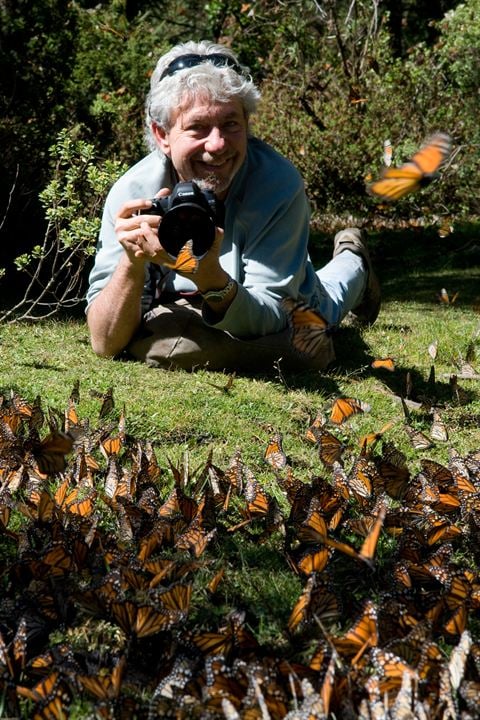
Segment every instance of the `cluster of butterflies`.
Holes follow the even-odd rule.
[[[480,688],[480,643],[473,633],[480,611],[479,535],[480,529],[480,451],[461,456],[452,448],[445,466],[422,455],[416,472],[388,436],[392,424],[358,438],[353,431],[356,416],[370,412],[367,404],[356,398],[340,397],[309,423],[304,432],[317,474],[302,480],[283,446],[283,435],[271,427],[258,461],[272,481],[269,491],[236,451],[224,469],[214,463],[212,455],[196,470],[188,462],[159,464],[152,444],[129,435],[124,408],[116,414],[112,389],[101,395],[100,427],[94,429],[78,415],[79,389],[76,385],[63,414],[43,409],[39,398],[31,403],[12,392],[0,402],[0,538],[4,560],[0,609],[0,692],[5,713],[39,720],[67,718],[74,703],[84,702],[87,714],[100,718],[218,718],[256,720],[322,720],[329,717],[446,718],[475,716]],[[269,608],[247,598],[235,578],[236,547],[244,564],[261,543],[298,590],[290,603],[283,597],[284,625],[273,646],[259,641],[261,617]]]

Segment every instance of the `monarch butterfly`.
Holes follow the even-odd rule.
[[[41,558],[42,562],[49,567],[49,573],[53,576],[62,576],[73,567],[73,560],[72,556],[60,541],[52,542],[52,545],[44,554]]]
[[[66,689],[60,679],[60,672],[54,671],[32,688],[17,686],[16,689],[17,694],[34,702],[35,706],[31,720],[60,720],[68,715],[67,708],[65,704],[69,699]]]
[[[199,523],[194,521],[188,529],[183,534],[179,536],[175,544],[176,549],[189,551],[196,559],[202,555],[207,546],[217,532],[217,528],[214,528],[208,532],[201,528]]]
[[[245,628],[242,613],[234,613],[229,617],[227,626],[220,628],[218,632],[204,632],[194,635],[192,639],[195,645],[206,655],[224,655],[228,657],[234,649],[242,649],[253,650],[257,648],[258,644],[254,636]]]
[[[327,526],[325,520],[313,503],[312,503],[306,519],[297,530],[296,534],[299,541],[303,543],[324,543],[327,537]]]
[[[327,421],[325,415],[320,411],[307,429],[305,435],[306,439],[315,444],[317,443],[317,435],[318,431],[322,429],[325,425]]]
[[[326,429],[312,426],[309,429],[309,436],[314,437],[318,446],[320,460],[328,467],[332,467],[334,462],[339,461],[346,447],[344,443]]]
[[[399,167],[385,167],[379,179],[368,186],[369,193],[385,201],[392,201],[397,200],[414,191],[428,184],[438,176],[438,172],[450,154],[451,148],[451,139],[448,134],[439,132],[427,138],[419,150],[413,155],[411,159]]]
[[[276,470],[283,469],[287,463],[287,458],[283,449],[282,440],[283,442],[283,437],[280,432],[276,432],[270,439],[264,454],[264,459]]]
[[[451,297],[445,288],[441,288],[440,292],[438,293],[437,297],[440,303],[446,305],[453,305],[458,298],[459,292],[455,292]]]
[[[380,440],[384,433],[392,427],[394,423],[390,421],[383,426],[379,431],[375,431],[367,434],[362,437],[359,442],[361,448],[364,453],[368,446],[376,444]]]
[[[228,374],[227,379],[225,383],[221,385],[216,383],[210,382],[209,383],[211,386],[227,394],[229,394],[233,386],[236,375],[235,371]]]
[[[466,663],[472,644],[472,638],[469,632],[466,629],[462,634],[459,642],[457,646],[453,648],[448,665],[451,683],[454,691],[458,690],[465,674]]]
[[[443,420],[440,413],[435,409],[433,411],[433,422],[430,431],[430,436],[435,440],[439,442],[448,442],[448,431],[446,425]]]
[[[444,624],[444,630],[450,635],[461,635],[466,629],[468,617],[468,610],[466,604],[462,604],[457,607],[452,614]]]
[[[101,668],[96,675],[89,676],[81,675],[77,675],[76,678],[80,683],[92,696],[101,700],[113,700],[119,697],[122,685],[122,680],[126,662],[124,655],[115,665],[111,673],[105,671]]]
[[[429,546],[436,544],[438,542],[446,542],[453,539],[462,533],[461,529],[452,523],[444,516],[433,513],[427,516],[426,541]]]
[[[69,487],[69,480],[67,479],[60,484],[55,493],[54,498],[57,507],[70,513],[83,517],[87,517],[91,515],[94,509],[94,501],[97,494],[94,488],[85,489],[77,486],[67,494]]]
[[[114,401],[113,392],[113,387],[109,387],[104,393],[94,390],[90,390],[90,396],[98,398],[102,400],[102,402],[99,413],[99,419],[101,419],[108,415],[113,410],[115,405]]]
[[[371,367],[374,369],[381,369],[386,370],[390,372],[394,372],[395,368],[395,361],[390,357],[386,357],[384,358],[380,358],[374,359],[371,363]]]
[[[127,600],[111,602],[111,611],[115,620],[128,637],[134,635],[138,638],[147,637],[168,629],[178,622],[182,620],[182,614],[178,612],[170,610],[166,608],[158,609],[150,605],[138,605],[131,601]]]
[[[351,663],[353,667],[356,664],[365,651],[370,647],[376,647],[378,643],[377,613],[377,609],[375,605],[371,600],[367,600],[364,606],[362,613],[353,626],[346,634],[340,637],[330,637],[331,641],[337,650],[342,655],[353,656]]]
[[[308,579],[304,589],[294,606],[290,615],[287,626],[289,631],[292,632],[302,623],[314,616],[319,619],[331,619],[339,615],[339,605],[337,597],[328,587],[325,583],[321,583],[316,579],[316,575],[312,574]]]
[[[263,489],[259,483],[254,477],[252,473],[246,468],[247,474],[247,480],[245,488],[245,497],[247,501],[247,511],[250,516],[259,516],[266,515],[270,506],[270,497]]]
[[[32,452],[40,472],[45,475],[56,474],[65,470],[67,463],[65,456],[69,454],[73,449],[74,439],[71,433],[66,433],[56,430],[47,435],[40,443],[34,445]]]
[[[381,484],[377,469],[373,461],[369,460],[366,456],[360,455],[355,461],[351,469],[346,478],[347,485],[353,496],[361,502],[371,497],[373,484],[377,485]]]
[[[68,432],[71,428],[75,428],[79,426],[79,419],[76,408],[75,403],[70,399],[68,406],[65,412],[65,431]]]
[[[382,504],[380,507],[376,517],[368,534],[359,552],[359,557],[369,564],[372,564],[375,555],[380,533],[384,523],[386,515],[386,504]]]
[[[318,573],[325,569],[331,553],[327,547],[323,545],[315,545],[307,547],[300,552],[297,557],[293,567],[304,575],[308,576],[314,573]]]
[[[188,274],[194,274],[198,271],[199,263],[199,259],[193,253],[193,241],[190,239],[181,249],[176,258],[173,267],[174,271],[181,272]]]
[[[284,298],[282,301],[282,306],[287,315],[287,319],[291,334],[291,341],[293,346],[296,351],[304,355],[312,357],[316,356],[324,341],[324,337],[329,334],[330,329],[326,320],[315,310],[302,301],[296,301],[291,298]]]
[[[223,579],[225,574],[225,568],[221,568],[213,577],[209,582],[207,586],[207,589],[210,594],[214,595],[217,591],[219,585]]]
[[[111,455],[118,455],[123,446],[123,440],[120,434],[116,434],[118,435],[108,437],[103,440],[100,445],[100,449],[107,458]]]
[[[380,674],[380,689],[382,693],[387,693],[393,690],[400,688],[405,674],[412,678],[417,678],[417,674],[414,668],[412,667],[402,658],[390,651],[379,648],[374,648],[371,653],[373,664]]]
[[[339,397],[335,399],[331,409],[330,416],[330,421],[336,424],[341,424],[351,417],[353,415],[366,412],[370,409],[369,405],[358,399],[351,397]]]
[[[465,702],[468,708],[472,714],[478,711],[478,699],[480,696],[480,682],[475,680],[464,679],[458,691]]]
[[[424,450],[432,447],[433,443],[424,433],[408,425],[404,425],[405,432],[406,432],[414,449],[419,450]]]

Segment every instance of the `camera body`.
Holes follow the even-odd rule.
[[[192,251],[195,256],[202,257],[210,248],[214,241],[216,227],[223,227],[224,221],[224,206],[211,190],[202,190],[195,181],[177,183],[168,197],[152,199],[152,207],[147,210],[141,210],[142,214],[160,215],[162,219],[159,228],[159,240],[163,248],[175,258],[187,241],[192,240]]]

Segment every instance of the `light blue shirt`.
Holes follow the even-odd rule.
[[[310,212],[302,178],[293,164],[261,140],[250,137],[245,161],[232,182],[225,203],[225,234],[220,257],[221,266],[239,284],[236,296],[220,322],[204,305],[203,318],[207,324],[242,338],[272,334],[281,331],[286,325],[286,318],[279,301],[286,296],[301,299],[316,308],[320,303],[320,284],[308,254]],[[126,201],[136,198],[153,198],[161,187],[173,188],[176,180],[171,161],[159,151],[154,151],[128,170],[113,186],[106,200],[95,263],[90,275],[87,302],[88,306],[107,283],[120,259],[123,249],[116,237],[114,229],[116,213]],[[195,290],[193,283],[170,271],[163,287],[168,290],[183,292]],[[149,268],[146,264],[146,281]]]

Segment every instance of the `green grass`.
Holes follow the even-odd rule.
[[[401,409],[393,395],[405,394],[405,379],[408,371],[412,375],[415,394],[421,394],[433,363],[436,371],[436,392],[442,404],[447,402],[457,442],[475,444],[475,432],[466,427],[459,433],[458,421],[468,410],[453,407],[449,395],[449,376],[458,370],[456,364],[466,353],[470,341],[475,341],[480,319],[476,307],[480,266],[459,267],[465,260],[456,253],[456,245],[466,243],[452,235],[445,240],[417,237],[407,245],[405,238],[395,246],[388,236],[375,238],[374,255],[382,284],[384,301],[378,321],[374,326],[361,332],[352,327],[341,327],[335,339],[337,360],[326,373],[307,373],[286,376],[273,370],[271,376],[257,377],[237,376],[229,393],[213,386],[226,384],[222,374],[199,370],[193,373],[152,369],[138,363],[96,358],[90,349],[86,324],[81,320],[0,326],[0,390],[7,394],[11,388],[32,401],[38,394],[44,404],[63,411],[75,380],[80,382],[79,414],[96,422],[100,403],[91,393],[113,387],[117,412],[125,404],[130,433],[153,440],[160,452],[180,456],[187,449],[201,460],[208,448],[213,447],[216,461],[225,462],[238,447],[248,461],[262,469],[263,448],[272,428],[283,432],[287,454],[308,464],[302,433],[310,418],[325,406],[330,398],[342,393],[357,396],[371,405],[371,412],[354,421],[357,432],[377,430],[390,419],[402,423]],[[388,355],[395,359],[397,369],[392,375],[370,369],[371,359]],[[478,413],[478,382],[463,380],[460,384],[472,395],[467,414]],[[454,306],[441,306],[436,296],[442,287],[459,294]],[[428,354],[428,347],[433,340],[438,341],[438,355],[434,362]],[[420,254],[420,243],[425,243],[424,251]]]
[[[459,381],[469,401],[460,405],[451,392],[450,376],[458,371],[458,363],[477,348],[480,317],[476,308],[480,269],[477,236],[452,235],[443,240],[431,235],[386,234],[373,237],[373,256],[382,281],[384,300],[377,324],[363,331],[347,325],[339,330],[335,339],[337,360],[326,373],[283,374],[274,368],[269,376],[236,376],[228,393],[221,389],[227,377],[200,369],[193,373],[149,368],[139,363],[96,358],[91,351],[85,322],[76,320],[0,326],[0,390],[7,400],[12,389],[31,402],[39,396],[43,406],[64,412],[73,384],[79,380],[80,396],[77,414],[94,428],[117,420],[124,405],[129,436],[152,441],[161,470],[160,485],[165,495],[173,482],[169,462],[176,466],[187,463],[192,475],[203,467],[211,451],[214,464],[225,470],[237,449],[258,480],[285,505],[273,470],[264,462],[264,450],[273,431],[282,432],[284,449],[295,477],[307,482],[318,476],[328,477],[314,446],[304,438],[311,420],[339,395],[351,395],[371,405],[369,411],[355,416],[335,432],[346,441],[352,454],[359,452],[359,438],[392,422],[385,436],[404,452],[412,472],[418,470],[422,456],[446,462],[450,445],[463,455],[480,447],[480,385],[477,379]],[[232,608],[244,608],[248,624],[261,644],[300,661],[311,657],[312,640],[307,631],[293,646],[284,631],[289,615],[305,581],[290,570],[283,554],[283,537],[276,533],[261,545],[255,535],[234,534],[213,550],[214,565],[200,571],[193,590],[191,623],[215,628]],[[405,417],[399,397],[405,395],[407,372],[412,378],[414,399],[427,395],[442,409],[451,439],[422,452],[413,449],[403,428]],[[379,545],[379,566],[373,573],[351,573],[352,559],[339,557],[333,564],[333,574],[344,603],[343,615],[330,631],[348,628],[361,599],[380,592],[383,582],[382,567],[388,565],[396,543],[386,536]],[[218,604],[211,603],[204,588],[215,569],[224,566],[227,574]],[[100,399],[93,393],[104,392],[112,386],[116,407],[107,419],[99,419]],[[426,409],[412,410],[409,423],[428,434],[432,420]],[[396,370],[392,373],[372,369],[371,360],[387,356],[395,358]],[[436,297],[442,287],[460,294],[452,306],[441,305]],[[2,563],[16,553],[12,539],[4,538],[0,546]],[[73,632],[87,634],[89,643],[95,645],[95,626],[84,625]],[[325,256],[328,250],[322,243],[314,251],[315,258]],[[433,360],[427,348],[436,340],[439,352]],[[433,364],[435,369],[434,387],[427,382]],[[108,645],[108,633],[103,630],[102,643]],[[354,536],[343,535],[345,541],[353,542]],[[467,552],[463,562],[473,562]],[[480,358],[471,361],[480,368]]]

